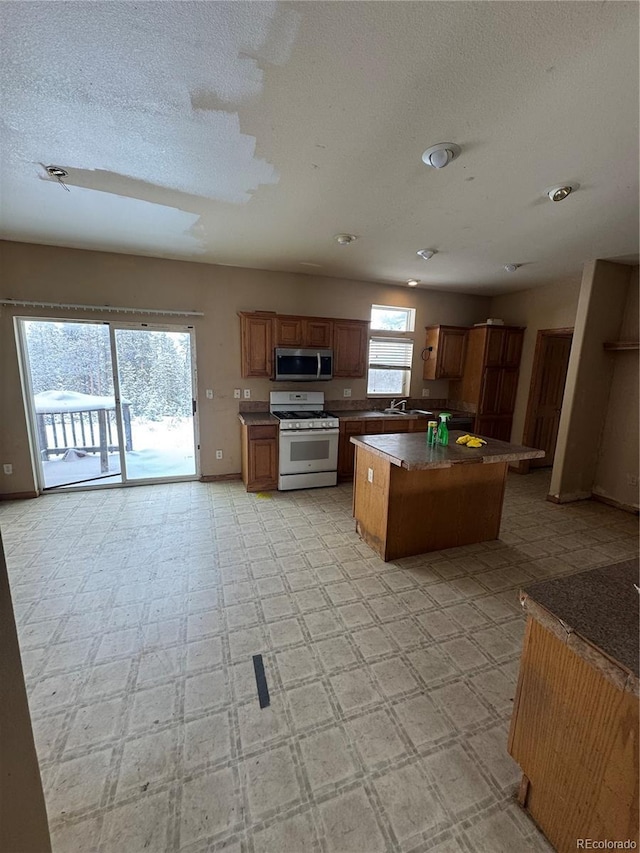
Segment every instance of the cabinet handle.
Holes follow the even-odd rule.
[[[317,377],[315,378],[319,379],[321,371],[321,357],[319,352],[317,352]]]

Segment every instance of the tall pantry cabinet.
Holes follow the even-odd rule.
[[[449,397],[473,409],[477,413],[474,430],[477,434],[505,441],[510,440],[524,333],[524,327],[483,325],[471,328],[468,333],[464,372],[461,380],[449,383]]]

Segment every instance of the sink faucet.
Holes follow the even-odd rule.
[[[404,411],[406,410],[406,399],[397,401],[393,398],[390,405],[390,409],[401,408],[403,412]]]

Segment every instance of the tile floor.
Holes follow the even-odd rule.
[[[55,853],[131,853],[164,851],[246,853],[371,853],[378,851],[484,851],[549,851],[549,846],[512,800],[520,772],[505,751],[523,628],[516,595],[520,584],[626,558],[636,553],[636,518],[594,502],[557,506],[544,501],[549,474],[539,471],[526,477],[510,475],[500,540],[385,564],[354,534],[350,486],[260,497],[245,494],[241,485],[188,483],[58,495],[0,506],[0,513]],[[272,705],[259,709],[251,655],[263,653]]]

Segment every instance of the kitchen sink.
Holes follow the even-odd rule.
[[[384,413],[388,414],[399,415],[432,415],[433,413],[425,410],[421,410],[411,409],[404,411],[400,409],[395,408],[393,409],[385,409]]]

